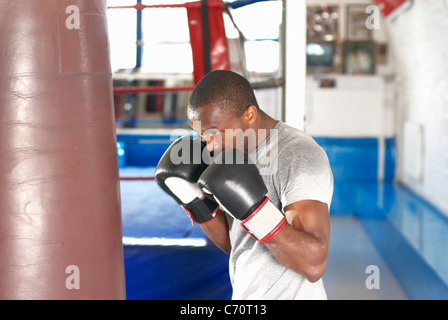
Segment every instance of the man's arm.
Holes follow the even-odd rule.
[[[198,184],[204,193],[212,194],[219,204],[234,217],[251,237],[260,242],[264,243],[278,261],[285,266],[301,274],[311,282],[319,281],[325,270],[328,256],[330,225],[328,206],[326,203],[315,200],[301,200],[286,206],[283,214],[267,197],[267,188],[256,166],[248,163],[229,165],[221,165],[218,161],[209,166],[201,175],[198,180]],[[225,156],[236,157],[239,151],[234,150]],[[225,237],[228,237],[228,229],[221,225],[221,231],[226,231]],[[212,220],[209,225],[215,227]],[[227,247],[219,246],[223,248],[230,248],[229,244]],[[214,239],[215,243],[222,243]],[[223,152],[219,156],[224,157]]]
[[[206,223],[200,225],[202,230],[213,243],[219,248],[227,254],[230,254],[231,247],[229,235],[229,231],[227,221],[224,212],[219,208],[217,213],[214,219]]]
[[[285,215],[287,220],[287,224],[278,234],[265,244],[272,254],[280,263],[302,275],[310,282],[317,282],[323,275],[326,268],[328,257],[330,230],[330,221],[328,208],[327,204],[314,200],[303,200],[291,204],[285,207]]]

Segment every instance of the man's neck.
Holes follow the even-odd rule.
[[[276,126],[278,121],[268,115],[262,111],[259,115],[260,119],[256,129],[255,129],[257,137],[256,149],[259,145],[260,145],[268,138],[270,134],[272,129]],[[259,131],[259,130],[263,130],[264,131]]]

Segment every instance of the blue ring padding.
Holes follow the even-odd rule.
[[[128,120],[122,119],[116,119],[115,121],[116,125],[127,125],[131,126],[144,125],[160,125],[158,124],[167,125],[187,125],[189,124],[188,120],[184,119],[126,119]]]

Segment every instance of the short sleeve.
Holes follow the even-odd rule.
[[[278,162],[278,184],[280,187],[280,197],[283,208],[288,205],[301,200],[316,200],[325,203],[330,207],[333,191],[333,177],[328,158],[324,150],[316,143],[312,144],[308,143],[304,144],[292,142],[279,153]]]

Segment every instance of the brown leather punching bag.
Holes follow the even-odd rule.
[[[125,291],[121,214],[115,128],[113,114],[112,87],[106,16],[106,0],[0,0],[0,261],[0,299],[125,299]]]

